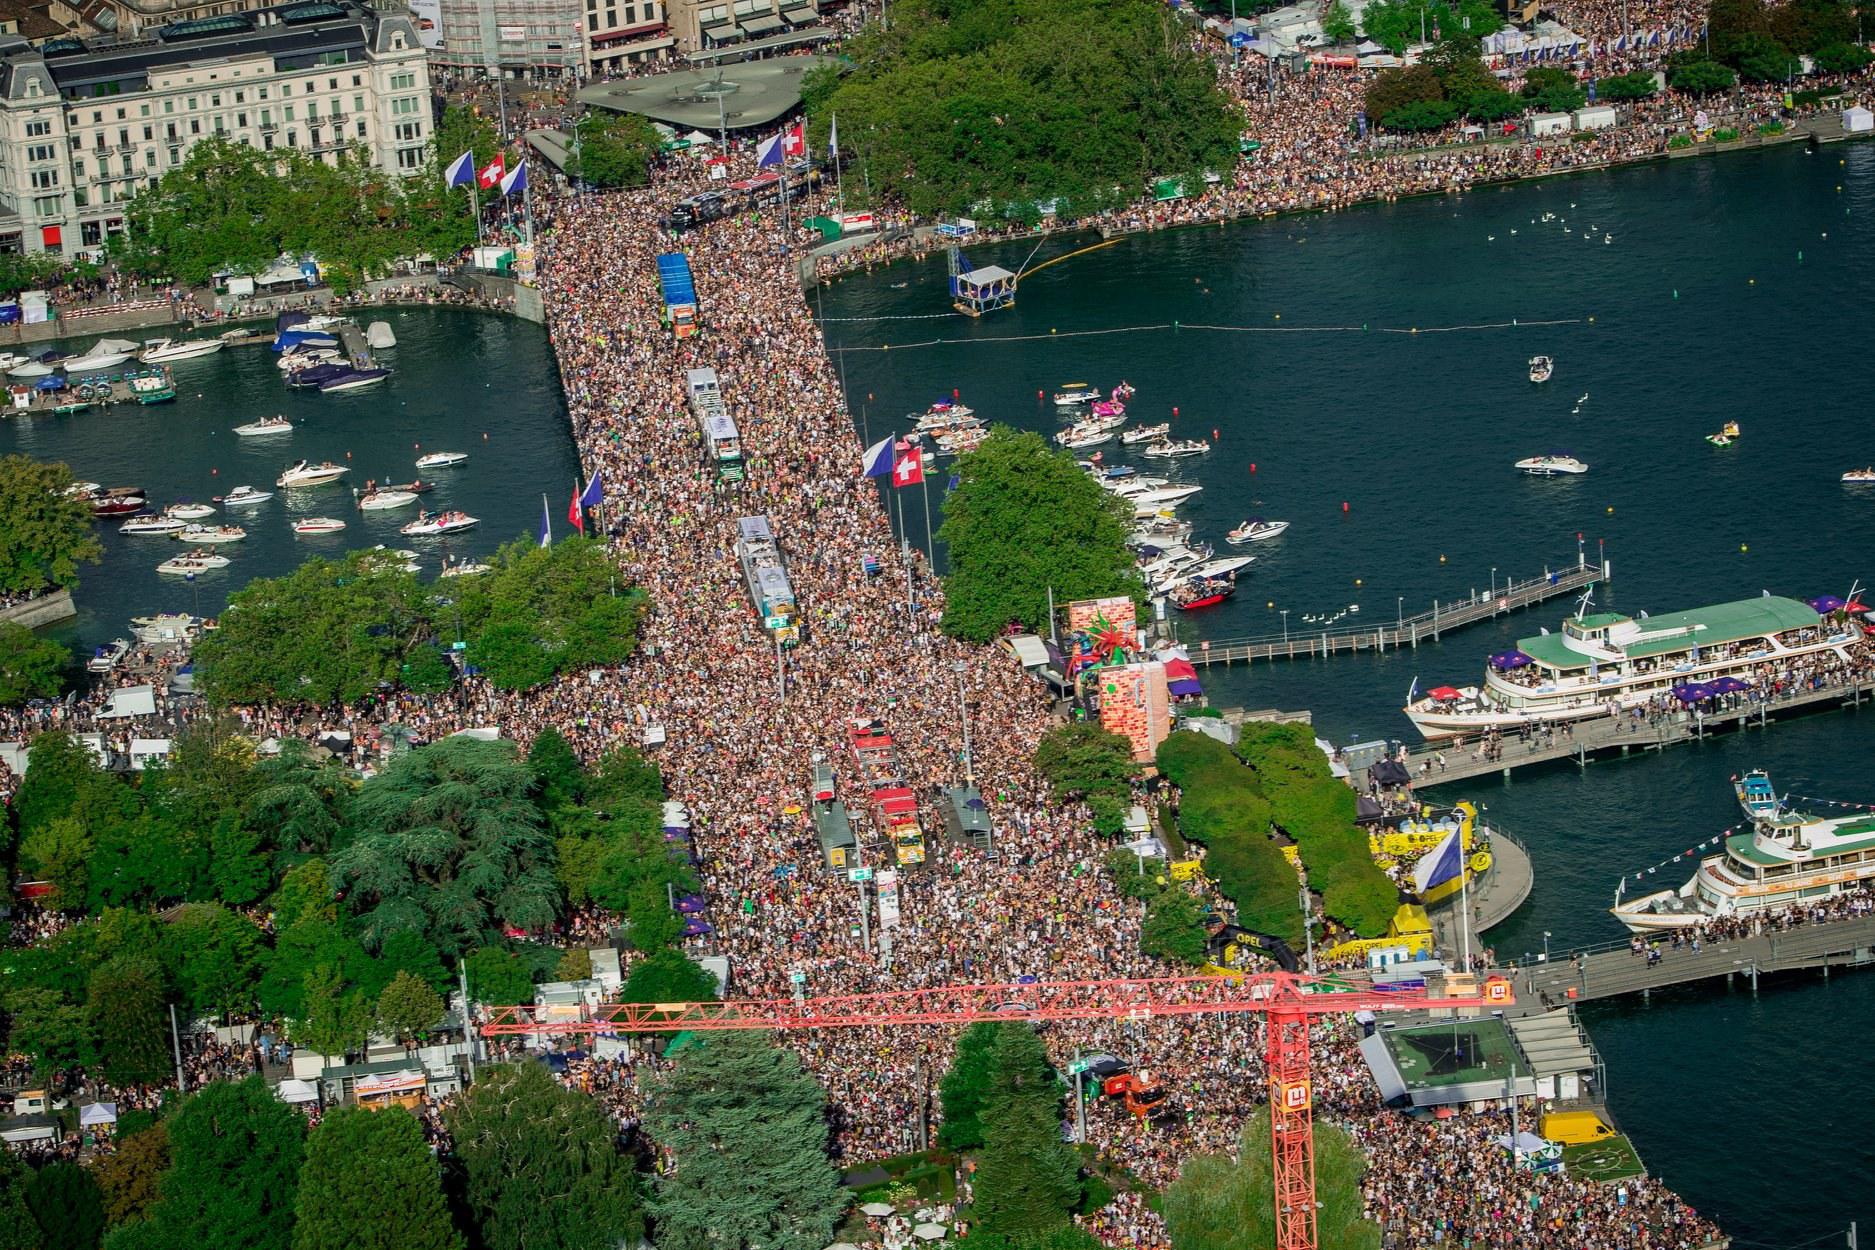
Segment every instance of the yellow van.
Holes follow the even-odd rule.
[[[1541,1126],[1542,1137],[1566,1145],[1574,1145],[1595,1142],[1616,1136],[1614,1131],[1595,1111],[1558,1111],[1543,1115]]]

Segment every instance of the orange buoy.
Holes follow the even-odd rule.
[[[1343,513],[1348,513],[1350,510],[1350,506],[1347,501],[1343,501],[1341,506]]]
[[[1038,388],[1037,395],[1038,401],[1044,398],[1044,391]]]
[[[1175,405],[1172,409],[1172,415],[1176,418],[1179,414],[1179,408]]]
[[[1249,467],[1250,472],[1253,474],[1257,472],[1257,464],[1254,462],[1252,462]]]
[[[960,392],[958,388],[953,388],[953,400],[959,398]]]
[[[1213,434],[1213,440],[1215,442],[1220,440],[1220,434],[1218,429],[1214,427]]]

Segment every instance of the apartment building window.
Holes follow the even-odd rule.
[[[51,131],[51,123],[47,120],[34,120],[27,123],[25,130],[28,137],[37,137],[49,135]]]
[[[149,142],[153,140],[154,136],[153,132],[154,128],[150,125],[146,125],[142,127],[142,137],[144,142]]]
[[[392,101],[392,107],[391,112],[395,115],[408,115],[415,114],[419,111],[420,101],[417,97],[402,97]]]
[[[295,120],[295,111],[293,105],[288,105],[284,107],[284,119],[289,122]]]
[[[239,128],[245,128],[249,125],[248,118],[248,113],[242,112],[237,115],[237,121],[236,123]]]
[[[328,91],[334,91],[338,90],[338,78],[331,78],[328,82]]]
[[[192,112],[196,110],[198,102],[196,97],[190,97],[187,101],[187,110]]]
[[[29,147],[28,152],[29,161],[49,161],[54,159],[56,150],[53,144],[37,144]]]
[[[361,140],[367,138],[367,122],[361,117],[356,123],[356,135]]]
[[[120,128],[117,134],[118,144],[121,147],[128,147],[131,142],[129,128]]]
[[[168,149],[168,163],[173,166],[181,163],[181,148],[173,146]]]
[[[214,117],[213,122],[214,132],[218,135],[225,133],[224,120],[223,116],[218,114]]]
[[[401,72],[391,75],[390,85],[393,90],[408,90],[415,87],[415,76],[413,72]]]
[[[274,145],[274,135],[272,131],[262,133],[262,138],[263,150],[271,150]]]
[[[173,114],[175,102],[173,99],[166,99],[164,102],[164,114]]]
[[[421,138],[421,123],[409,122],[404,123],[398,123],[395,129],[396,139],[401,142],[410,142]]]
[[[422,164],[424,149],[417,147],[399,149],[397,153],[397,165],[402,170],[414,170],[420,168]]]
[[[307,119],[309,122],[318,120],[318,112],[319,102],[316,100],[310,100],[307,106]]]
[[[355,88],[362,86],[362,76],[355,74],[352,77],[351,85]]]
[[[589,12],[586,17],[586,24],[588,32],[591,33],[598,31],[598,19],[596,14]]]
[[[263,101],[268,99],[268,93],[269,89],[266,85],[262,85],[258,90],[258,98]]]
[[[134,153],[126,152],[122,155],[122,173],[126,176],[131,176],[134,172]],[[145,153],[146,167],[154,167],[156,162],[154,150],[152,150]]]
[[[145,167],[149,169],[154,169],[157,165],[157,157],[155,149],[146,149],[144,153],[144,159]],[[130,159],[127,154],[125,158],[127,165]]]
[[[61,197],[57,196],[36,197],[34,201],[35,212],[40,218],[58,216],[61,212]]]
[[[59,182],[57,169],[33,170],[30,176],[30,185],[36,189],[49,189],[57,186]]]
[[[192,118],[189,122],[189,129],[191,136],[198,136],[202,133],[200,120]]]
[[[220,93],[213,93],[210,98],[212,108],[217,108],[221,107],[221,97]]]
[[[140,105],[139,116],[148,118],[151,114],[150,104],[147,103]]]
[[[72,167],[75,181],[82,181],[85,175],[85,164],[81,159],[73,162]]]
[[[289,147],[297,147],[297,137],[295,131],[290,130],[286,132],[286,145]]]
[[[292,95],[292,85],[290,82],[281,84],[281,93],[282,99]]]
[[[245,91],[241,90],[234,91],[234,103],[238,105],[245,102]]]
[[[102,232],[102,223],[94,221],[81,223],[81,242],[83,246],[92,247],[101,245],[103,241]],[[78,207],[85,207],[81,202]]]
[[[89,202],[87,192],[82,188],[78,188],[73,191],[74,203],[75,208],[83,208],[87,207]]]
[[[353,113],[362,114],[365,109],[365,97],[361,95],[353,96]]]

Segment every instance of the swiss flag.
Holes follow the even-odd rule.
[[[794,126],[783,132],[783,155],[789,158],[803,156],[805,151],[804,133],[802,123],[797,122]]]
[[[504,160],[503,155],[498,153],[492,162],[478,172],[478,182],[481,188],[488,189],[497,186],[505,173]]]
[[[584,530],[583,510],[580,505],[580,492],[575,485],[569,506],[568,521],[577,531],[583,534]]]
[[[895,462],[892,474],[895,487],[904,487],[924,482],[924,473],[922,460],[923,452],[921,447],[913,447],[904,452]]]

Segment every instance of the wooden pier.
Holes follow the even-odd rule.
[[[1592,564],[1580,556],[1577,565],[1554,569],[1520,582],[1507,582],[1488,593],[1446,603],[1435,602],[1429,611],[1397,619],[1395,624],[1363,625],[1316,631],[1290,629],[1276,635],[1200,641],[1187,648],[1193,665],[1248,663],[1260,660],[1322,658],[1343,652],[1386,651],[1439,640],[1443,633],[1585,589],[1612,576],[1608,560]]]
[[[1717,712],[1682,710],[1649,720],[1636,720],[1629,716],[1601,716],[1556,727],[1552,733],[1536,728],[1527,740],[1512,732],[1502,734],[1493,745],[1476,736],[1431,742],[1410,751],[1402,761],[1417,789],[1499,773],[1508,776],[1516,768],[1567,760],[1583,767],[1595,756],[1650,751],[1728,731],[1768,727],[1773,719],[1792,714],[1856,706],[1875,699],[1875,677],[1852,682],[1827,684],[1819,688],[1789,691],[1763,699],[1752,699]],[[1356,788],[1365,789],[1365,775],[1354,776]]]
[[[1518,1006],[1557,1005],[1640,993],[1719,978],[1743,979],[1756,991],[1759,975],[1819,968],[1826,978],[1831,969],[1875,964],[1875,915],[1810,923],[1792,929],[1703,943],[1696,953],[1688,942],[1674,949],[1665,933],[1652,938],[1662,953],[1654,964],[1622,942],[1556,955],[1526,967],[1503,970],[1513,980]]]

